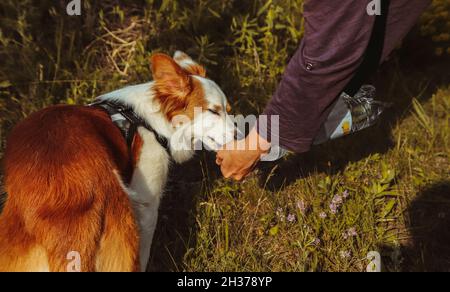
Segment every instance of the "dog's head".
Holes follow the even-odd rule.
[[[231,108],[229,103],[225,95],[216,83],[206,78],[206,69],[193,61],[191,57],[181,52],[176,52],[173,58],[164,54],[156,54],[151,57],[152,71],[155,83],[154,88],[156,100],[160,105],[162,112],[178,133],[178,137],[189,140],[188,145],[192,146],[195,142],[200,141],[210,150],[217,150],[222,146],[233,140],[235,135],[235,127],[232,119],[229,115]]]

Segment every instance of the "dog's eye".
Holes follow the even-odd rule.
[[[220,113],[214,110],[210,109],[209,108],[209,112],[215,115],[220,116]]]

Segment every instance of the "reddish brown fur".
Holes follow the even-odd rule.
[[[191,65],[185,68],[185,70],[191,74],[193,75],[197,75],[202,77],[206,77],[206,69],[203,67],[199,65]]]
[[[10,134],[4,160],[6,189],[8,197],[3,213],[0,217],[0,271],[34,271],[48,268],[52,271],[66,271],[68,263],[67,254],[72,251],[78,251],[81,256],[82,271],[138,271],[138,234],[132,209],[127,195],[116,177],[115,171],[126,180],[130,179],[131,167],[127,146],[120,132],[112,123],[109,116],[102,110],[84,107],[55,106],[34,114],[17,126]]]
[[[103,110],[85,107],[55,106],[34,114],[17,126],[10,135],[4,159],[6,190],[9,196],[0,220],[0,271],[66,271],[68,263],[67,256],[72,250],[81,253],[81,271],[137,271],[139,267],[139,243],[138,232],[130,201],[118,178],[126,183],[130,182],[134,166],[138,163],[144,142],[138,134],[135,138],[130,152],[119,130]],[[201,83],[190,75],[204,76],[206,72],[200,65],[182,69],[170,56],[158,54],[152,57],[152,69],[155,80],[155,96],[169,121],[178,114],[193,117],[195,107],[208,108]]]
[[[165,87],[164,83],[160,84],[156,86],[158,92],[156,96],[159,100],[162,110],[165,114],[168,120],[172,121],[174,117],[181,115],[187,116],[191,120],[194,118],[195,108],[200,108],[207,111],[207,102],[205,98],[203,89],[200,83],[200,81],[192,79],[191,82],[191,86],[192,90],[186,97],[182,98],[174,98],[164,93],[162,93],[169,89]]]
[[[202,66],[199,65],[195,63],[184,68],[189,74],[200,76],[205,78],[207,74],[206,73],[206,69]],[[175,60],[175,61],[180,62],[187,61],[185,60],[190,60],[192,61],[188,55],[184,53],[180,53],[178,57]]]
[[[135,135],[132,146],[132,157],[133,169],[135,168],[139,161],[139,157],[140,157],[144,142],[141,136],[139,135]]]
[[[156,97],[161,105],[162,110],[170,122],[175,116],[182,115],[186,116],[191,119],[194,117],[194,109],[197,108],[207,109],[207,101],[206,101],[203,89],[199,81],[191,77],[190,74],[196,75],[195,72],[188,72],[185,68],[181,68],[173,59],[166,55],[161,54],[157,54],[152,57],[152,70],[154,73]]]

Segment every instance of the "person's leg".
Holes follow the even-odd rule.
[[[382,62],[386,60],[392,52],[401,42],[414,26],[417,22],[420,16],[430,4],[432,0],[391,0],[389,11],[383,55]]]
[[[363,60],[371,38],[376,17],[368,15],[367,8],[369,1],[331,0],[307,0],[304,6],[305,28],[305,35],[298,50],[290,62],[275,94],[264,112],[269,118],[260,120],[258,124],[258,132],[264,138],[278,137],[282,148],[299,153],[308,152],[321,126],[328,116],[330,112],[332,104],[353,78]],[[426,0],[391,0],[387,22],[387,26],[382,61],[386,58],[396,47],[413,26],[430,1]],[[279,116],[279,128],[270,125],[271,116]]]
[[[280,147],[297,153],[308,152],[323,122],[328,115],[330,107],[352,78],[362,61],[370,40],[376,17],[367,14],[368,1],[337,0],[306,0],[304,6],[305,34],[297,51],[290,61],[276,92],[264,112],[269,117],[266,123],[262,118],[258,124],[259,134],[265,138],[279,138]],[[279,116],[279,128],[271,125],[271,116]]]

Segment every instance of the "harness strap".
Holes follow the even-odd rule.
[[[123,104],[117,102],[111,101],[99,101],[89,105],[90,107],[94,107],[94,106],[103,108],[110,116],[112,121],[120,130],[126,141],[129,148],[131,149],[134,138],[139,127],[143,127],[152,133],[153,133],[158,143],[166,150],[169,155],[171,154],[169,142],[165,137],[163,137],[152,127],[143,119],[136,114],[132,108]]]

